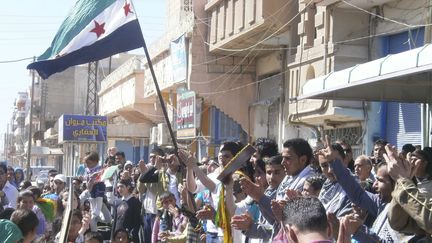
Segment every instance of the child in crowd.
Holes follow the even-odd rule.
[[[153,227],[152,242],[153,243],[164,241],[169,241],[170,237],[175,237],[182,234],[187,224],[187,218],[181,213],[179,209],[176,205],[176,199],[174,195],[170,192],[165,192],[160,195],[160,200],[162,205],[162,209],[156,219]]]
[[[85,239],[84,243],[103,243],[103,236],[98,232],[93,232],[89,231],[84,235]]]
[[[29,243],[33,241],[36,237],[37,235],[36,230],[39,223],[39,221],[36,214],[32,211],[27,209],[17,209],[12,213],[11,218],[10,220],[15,224],[16,224],[21,231],[23,238],[22,243]]]
[[[131,242],[129,238],[128,232],[124,229],[120,229],[116,231],[114,235],[114,239],[113,239],[112,243],[129,243]]]
[[[84,242],[84,233],[88,230],[89,226],[90,216],[88,215],[83,215],[80,210],[76,209],[75,208],[72,212],[72,217],[70,222],[68,235],[67,242],[79,243]],[[57,233],[56,237],[55,238],[55,242],[59,242],[60,238],[60,233]]]
[[[46,234],[48,231],[48,224],[46,220],[44,215],[37,205],[35,205],[35,198],[33,193],[29,190],[25,190],[20,192],[17,200],[17,208],[21,209],[25,209],[32,210],[36,215],[38,219],[39,223],[37,227],[36,233],[38,238],[42,238],[46,236]]]
[[[123,180],[123,179],[119,181],[117,188],[118,192],[121,197],[121,201],[117,207],[117,212],[116,225],[115,230],[126,229],[129,233],[131,237],[134,242],[139,242],[138,234],[141,223],[141,204],[139,200],[131,194],[133,189],[131,180]]]
[[[325,181],[325,177],[324,177],[321,175],[313,175],[311,176],[310,176],[306,179],[304,184],[303,187],[302,195],[305,196],[314,197],[318,197],[320,193],[322,187]]]
[[[69,198],[69,189],[67,188],[60,194],[59,199],[61,202],[61,203],[64,210],[67,206],[67,205]],[[73,194],[72,205],[72,209],[80,209],[81,207],[78,193],[75,190]]]
[[[99,164],[99,155],[95,152],[89,152],[84,158],[86,166],[84,176],[87,182],[88,190],[90,193],[91,215],[91,222],[90,226],[92,231],[97,231],[97,222],[99,222],[103,204],[103,199],[105,192],[105,185],[100,179],[102,168]]]

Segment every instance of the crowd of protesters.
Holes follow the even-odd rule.
[[[66,242],[142,242],[146,243],[169,242],[206,242],[210,243],[227,242],[241,243],[272,242],[284,243],[289,242],[432,242],[432,147],[420,148],[407,143],[399,153],[395,147],[380,139],[376,141],[370,155],[353,156],[353,150],[346,141],[337,140],[333,143],[327,138],[323,146],[311,147],[306,140],[298,138],[285,141],[280,152],[277,143],[270,139],[258,138],[253,145],[256,151],[239,169],[221,181],[217,177],[245,146],[237,142],[226,142],[221,145],[217,158],[197,158],[187,150],[180,149],[177,154],[171,149],[154,148],[151,152],[148,161],[130,162],[124,153],[113,147],[107,150],[106,159],[101,162],[98,154],[94,152],[87,153],[71,184],[64,175],[50,169],[48,183],[33,183],[25,179],[22,169],[0,164],[0,242],[60,242],[62,225],[66,212],[71,212]],[[116,170],[111,176],[105,177],[110,167]]]

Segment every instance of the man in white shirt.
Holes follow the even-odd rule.
[[[212,173],[205,175],[203,171],[197,166],[197,159],[190,155],[188,156],[184,151],[180,151],[179,155],[185,163],[187,167],[186,178],[187,176],[187,187],[190,192],[197,193],[209,188],[211,195],[211,199],[209,205],[203,206],[205,207],[197,212],[197,218],[207,221],[206,225],[207,229],[206,234],[206,243],[218,243],[223,242],[223,237],[224,237],[222,229],[216,226],[213,221],[215,210],[217,210],[222,182],[217,179],[217,177],[230,160],[242,149],[236,142],[224,142],[218,154],[219,168]],[[230,215],[234,215],[235,205],[233,195],[233,189],[232,184],[226,185],[225,192],[225,201]],[[197,178],[193,177],[195,173]]]
[[[4,205],[4,208],[12,208],[16,209],[17,203],[18,194],[18,190],[12,185],[8,182],[7,177],[7,167],[4,163],[0,164],[0,197],[4,197],[5,196],[7,198],[8,204]]]
[[[142,209],[144,212],[143,220],[142,237],[142,241],[146,242],[151,242],[151,238],[153,225],[157,214],[157,207],[156,203],[157,197],[157,183],[145,183],[141,182],[141,177],[156,164],[156,160],[158,156],[164,156],[164,151],[159,148],[154,148],[151,152],[149,158],[149,163],[142,169],[140,178],[137,183],[137,187],[140,193],[145,193],[145,195],[142,199]]]

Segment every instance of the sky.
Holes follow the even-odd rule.
[[[31,60],[12,62],[16,60],[28,59],[42,54],[49,46],[63,20],[76,1],[70,0],[48,0],[36,1],[32,0],[14,1],[3,1],[0,10],[0,114],[2,114],[0,121],[0,149],[3,149],[3,135],[6,131],[7,125],[11,118],[15,99],[17,98],[17,93],[28,90],[31,84],[31,77],[29,72],[26,68]],[[166,0],[134,0],[133,2],[140,22],[143,34],[148,46],[164,34],[166,19]],[[138,54],[144,54],[143,49],[131,52]]]

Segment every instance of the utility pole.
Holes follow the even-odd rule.
[[[96,62],[92,62],[88,63],[88,77],[87,88],[86,111],[86,115],[97,115],[98,113],[98,86],[99,88],[98,81],[98,67],[99,61],[94,61]],[[80,145],[78,150],[81,155],[83,150],[85,151],[83,152],[91,151],[95,149],[96,149],[94,144],[83,144],[81,145]],[[72,158],[73,162],[75,167],[75,158]],[[71,151],[75,151],[75,147],[73,147]]]
[[[87,89],[86,110],[86,115],[96,115],[98,112],[98,98],[97,94],[98,90],[98,79],[97,75],[98,65],[98,61],[94,61],[96,62],[90,62],[88,65],[88,76]]]

